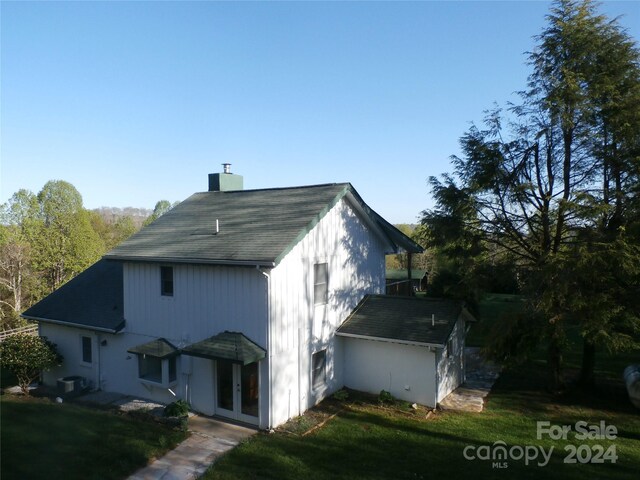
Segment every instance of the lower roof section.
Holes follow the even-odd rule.
[[[457,320],[464,314],[467,320],[474,320],[460,302],[448,299],[422,298],[380,295],[367,295],[358,305],[336,332],[338,336],[438,347],[445,345]]]
[[[123,272],[122,263],[100,260],[24,312],[22,316],[28,319],[43,322],[112,333],[116,333],[124,329]]]

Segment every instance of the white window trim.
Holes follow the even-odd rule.
[[[328,259],[324,258],[314,259],[312,266],[312,285],[313,303],[315,308],[323,307],[329,304],[329,297],[330,289],[329,291],[330,279],[330,263]],[[320,265],[321,264],[326,264],[326,270],[326,300],[321,303],[316,303],[315,292],[316,280],[315,269],[316,265]]]
[[[310,378],[311,382],[311,388],[313,392],[322,392],[328,388],[328,374],[327,370],[328,364],[328,348],[324,347],[319,349],[312,353],[311,360],[311,373]],[[314,366],[313,357],[317,354],[324,351],[324,367],[323,371],[324,375],[324,379],[322,381],[318,386],[314,385]]]

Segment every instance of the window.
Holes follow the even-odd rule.
[[[328,303],[328,263],[319,263],[314,265],[314,305],[323,305]]]
[[[449,338],[446,345],[446,356],[448,357],[452,357],[454,353],[454,342],[453,338]]]
[[[161,277],[161,296],[173,296],[174,291],[173,284],[173,267],[164,266],[160,267]]]
[[[163,359],[149,355],[138,355],[138,362],[139,378],[146,381],[165,385],[175,382],[177,378],[176,357],[165,359]]]
[[[322,386],[326,383],[326,349],[313,353],[312,360],[312,385],[314,390]]]
[[[91,337],[87,336],[81,336],[82,363],[88,364],[92,364],[92,341]]]

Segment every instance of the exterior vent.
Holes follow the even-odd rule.
[[[231,173],[231,163],[223,163],[223,172],[219,173],[209,174],[209,185],[208,192],[215,192],[234,191],[243,190],[243,176],[234,174]]]

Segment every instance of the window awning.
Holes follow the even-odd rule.
[[[266,357],[266,351],[241,333],[225,331],[219,334],[188,346],[182,349],[183,354],[207,359],[222,360],[226,360],[244,365],[256,362]]]
[[[160,338],[134,347],[127,350],[130,353],[154,357],[162,359],[171,358],[180,355],[180,350],[178,349],[169,342],[163,338]]]

